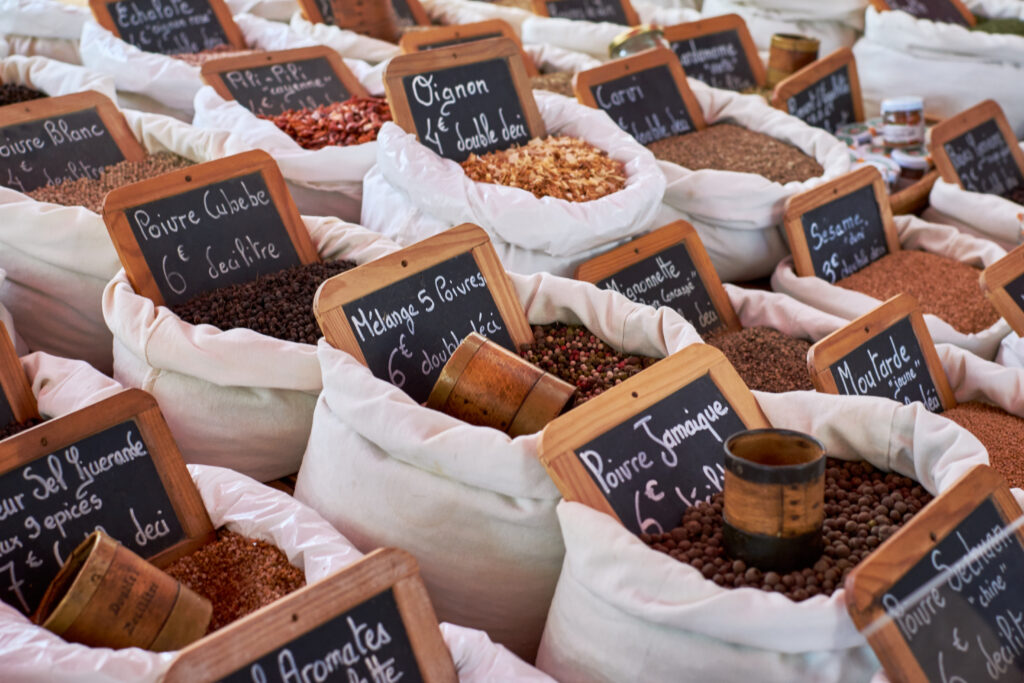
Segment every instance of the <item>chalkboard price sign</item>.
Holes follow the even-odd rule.
[[[30,615],[70,552],[99,527],[133,551],[162,567],[213,538],[211,521],[153,398],[140,390],[128,390],[82,410],[48,422],[0,442],[0,536],[4,553],[0,556],[0,599]]]
[[[1024,155],[1000,106],[992,100],[987,100],[936,125],[932,132],[931,149],[937,167],[945,181],[958,184],[968,191],[1005,196],[1016,189],[1024,186]]]
[[[969,27],[975,25],[976,21],[969,9],[959,0],[870,0],[873,7],[879,11],[893,10],[902,11],[916,17],[942,23],[950,23]]]
[[[353,681],[455,683],[458,678],[413,556],[398,549],[380,549],[329,577],[305,587],[187,647],[179,654],[164,680],[168,683],[191,683],[200,679],[244,683],[287,683],[301,680],[346,683]]]
[[[253,279],[297,265],[317,262],[319,258],[277,167],[268,154],[257,150],[194,166],[113,190],[104,199],[104,219],[134,290],[159,304],[176,305],[204,292]]]
[[[417,31],[406,32],[398,42],[403,53],[412,53],[455,46],[469,42],[503,37],[511,40],[519,47],[527,73],[532,77],[539,73],[532,60],[522,49],[522,45],[515,31],[509,23],[499,18],[485,21],[449,26],[440,26]]]
[[[786,203],[784,223],[797,274],[802,277],[815,276],[832,283],[849,276],[885,255],[900,249],[884,182],[876,169],[870,166],[856,170],[811,190],[793,196]]]
[[[984,269],[979,279],[980,284],[988,299],[996,309],[1007,321],[1017,335],[1024,335],[1024,246],[1018,246],[998,261]]]
[[[468,334],[475,331],[513,351],[534,339],[524,313],[484,231],[475,225],[465,224],[334,277],[322,284],[314,301],[314,312],[328,343],[353,355],[370,368],[374,375],[391,382],[420,403],[426,400],[445,362]]]
[[[337,52],[325,46],[317,46],[219,59],[207,62],[202,68],[202,78],[226,99],[237,101],[256,115],[273,116],[290,109],[311,108],[344,101],[353,96],[367,96],[367,92],[347,67]]]
[[[638,16],[628,0],[532,0],[534,13],[544,16],[594,22],[606,22],[630,26],[634,26],[640,23]]]
[[[13,342],[5,325],[0,321],[0,430],[13,422],[24,422],[32,418],[39,418],[37,403],[27,376],[22,366]]]
[[[862,99],[854,55],[850,48],[841,48],[824,58],[806,66],[779,83],[773,92],[772,104],[811,125],[833,133],[842,125],[864,120]]]
[[[510,39],[496,38],[466,43],[452,47],[396,56],[390,61],[385,74],[385,88],[395,122],[407,132],[415,133],[420,141],[442,157],[461,162],[473,153],[480,154],[527,143],[531,138],[544,136],[544,126],[532,95],[520,47]]]
[[[226,45],[241,49],[245,47],[245,41],[223,0],[174,0],[170,3],[159,0],[89,0],[90,7],[98,23],[128,43],[147,52],[171,55],[176,54],[191,54]]]
[[[980,464],[915,516],[909,523],[861,563],[849,576],[845,584],[848,609],[856,626],[864,633],[893,683],[924,683],[928,681],[1024,681],[1024,650],[1021,633],[1024,626],[1024,589],[1019,578],[1024,572],[1024,536],[1019,526],[1021,511],[1001,476],[989,467]]]
[[[42,99],[0,107],[0,184],[22,192],[81,178],[99,179],[105,167],[125,160],[141,161],[146,153],[132,134],[122,114],[108,98],[94,90],[68,95]]]
[[[698,21],[674,25],[663,28],[663,36],[679,59],[687,77],[694,78],[717,88],[739,91],[763,85],[765,81],[765,70],[745,21],[738,14],[728,14]]]
[[[738,431],[770,426],[749,390],[720,351],[700,343],[688,347],[548,424],[542,434],[540,459],[566,500],[580,502],[618,518],[632,533],[663,533],[676,527],[684,510],[722,490],[724,475],[723,441]]]
[[[673,52],[663,48],[655,48],[638,54],[616,60],[595,68],[577,73],[574,79],[574,89],[577,99],[585,105],[603,110],[624,130],[642,144],[703,129],[705,125],[700,107],[688,86],[682,69]]]
[[[390,0],[396,19],[397,28],[405,28],[418,25],[423,26],[427,26],[431,25],[429,17],[418,0]]]
[[[622,294],[632,301],[658,308],[666,305],[684,316],[702,335],[722,329],[740,330],[739,321],[695,229],[685,221],[676,221],[586,262],[577,267],[575,277]]]

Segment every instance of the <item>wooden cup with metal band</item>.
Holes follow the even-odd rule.
[[[538,368],[514,353],[474,332],[469,334],[446,362],[425,405],[471,424],[499,429],[514,437],[539,431],[550,421],[573,406],[577,391],[574,386]]]
[[[805,66],[817,60],[820,42],[817,38],[791,34],[773,34],[770,44],[768,67],[766,75],[766,86],[772,87]]]
[[[725,441],[725,454],[723,546],[728,556],[745,561],[765,571],[788,571],[813,565],[823,552],[822,529],[824,518],[824,489],[825,449],[819,441],[803,433],[780,429],[756,429],[736,433]]]
[[[157,652],[177,650],[204,636],[212,615],[211,603],[101,531],[96,531],[74,550],[47,590],[33,618],[36,623],[69,641],[95,647],[125,648],[134,646]]]

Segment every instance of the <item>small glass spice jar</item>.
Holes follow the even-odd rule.
[[[923,109],[923,98],[916,96],[906,96],[882,100],[881,106],[882,123],[882,135],[885,145],[892,147],[909,147],[922,145],[925,140],[925,121]]]
[[[609,56],[614,59],[629,56],[651,48],[661,46],[668,47],[668,43],[663,38],[663,30],[655,25],[641,24],[630,29],[616,36],[609,46]]]
[[[931,161],[926,148],[922,147],[907,147],[909,148],[893,149],[891,157],[900,167],[900,177],[897,183],[897,189],[903,189],[911,185],[921,179],[930,170]]]

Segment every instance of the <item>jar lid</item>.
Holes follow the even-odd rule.
[[[891,158],[903,168],[918,170],[928,170],[931,165],[927,152],[923,147],[915,147],[904,149],[893,149],[891,153]]]
[[[615,56],[623,46],[629,43],[635,39],[642,36],[648,37],[656,42],[663,37],[663,30],[659,27],[648,24],[640,24],[625,31],[617,35],[612,41],[609,46],[609,54]]]
[[[888,98],[881,102],[881,111],[883,114],[887,112],[899,112],[906,111],[923,110],[923,98],[919,96],[902,96],[904,97]]]

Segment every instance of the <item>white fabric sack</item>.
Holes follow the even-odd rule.
[[[1001,340],[998,352],[996,358],[996,362],[1006,367],[1024,369],[1024,340],[1015,332],[1011,332]]]
[[[743,328],[768,327],[789,336],[815,342],[846,325],[848,321],[805,304],[791,297],[777,292],[740,287],[724,282],[725,290]]]
[[[929,196],[929,206],[924,215],[926,219],[955,226],[968,234],[984,237],[991,240],[1009,251],[1020,245],[1024,231],[1024,206],[997,195],[967,191],[957,184],[947,182],[940,178],[934,184]]]
[[[944,118],[952,116],[988,98],[996,100],[1001,106],[1017,136],[1024,137],[1024,88],[1010,86],[1024,81],[1024,37],[972,32],[961,26],[920,19],[899,11],[878,12],[873,8],[867,8],[865,34],[854,46],[865,110],[868,115],[878,112],[882,99],[908,93],[924,96],[925,110],[931,115]],[[1024,4],[1013,2],[1016,13],[1008,11],[1003,15],[1024,19]]]
[[[265,19],[281,22],[288,22],[290,18],[299,8],[297,0],[226,0],[226,4],[233,15],[247,13]]]
[[[69,5],[55,0],[0,0],[0,36],[8,42],[10,54],[47,57],[74,64],[80,64],[78,45],[82,25],[92,17],[89,7]]]
[[[0,299],[18,320],[20,333],[30,348],[68,357],[85,359],[104,373],[112,372],[112,338],[102,318],[100,304],[103,288],[121,266],[101,215],[80,206],[65,206],[37,201],[13,189],[0,187],[0,265],[7,273],[7,278],[0,286]],[[199,163],[224,156],[224,133],[200,130],[169,117],[124,110],[130,130],[149,153],[170,151]],[[89,73],[85,69],[34,58],[46,62],[46,73],[59,71],[54,65]],[[108,78],[95,80],[96,88],[112,89]],[[26,58],[11,58],[3,63],[4,70],[13,61]],[[29,70],[29,83],[40,83]]]
[[[952,388],[957,402],[980,401],[996,406],[1013,415],[1024,417],[1024,367],[1010,367],[982,359],[971,353],[950,344],[937,344],[936,347],[941,364]]]
[[[320,23],[312,23],[303,17],[301,11],[297,11],[291,18],[290,27],[295,33],[318,44],[326,45],[337,52],[343,57],[362,60],[374,64],[385,61],[401,52],[396,44],[366,36],[331,25]]]
[[[122,269],[106,286],[102,299],[103,316],[114,337],[114,376],[126,386],[142,388],[155,396],[186,462],[226,466],[265,482],[297,472],[308,435],[316,397],[322,386],[315,346],[276,339],[245,328],[223,331],[211,325],[194,325],[184,321],[165,306],[157,306],[148,298],[135,293]],[[332,218],[303,217],[314,243],[324,260],[347,259],[363,264],[397,249],[396,244],[360,227]]]
[[[725,589],[706,579],[693,567],[650,548],[612,518],[577,503],[562,502],[557,510],[566,546],[566,555],[538,657],[538,666],[560,681],[697,680],[708,683],[747,680],[786,683],[794,681],[867,681],[879,664],[848,616],[843,590],[797,603],[784,596],[751,588]],[[986,452],[978,440],[951,421],[929,412],[919,403],[906,406],[883,398],[830,396],[812,392],[754,393],[771,425],[812,434],[823,442],[830,456],[850,460],[867,460],[877,467],[910,476],[933,494],[946,490],[974,465],[989,463]]]
[[[903,248],[924,251],[954,259],[977,268],[984,268],[1005,256],[1006,251],[991,241],[966,235],[949,226],[930,223],[913,216],[895,216],[894,220],[899,240]],[[839,287],[817,277],[798,277],[794,271],[792,256],[779,263],[771,278],[772,288],[829,313],[851,320],[867,313],[883,303],[871,296]],[[952,343],[989,360],[995,357],[1000,340],[1011,331],[1005,320],[1001,319],[986,330],[970,334],[959,332],[948,323],[931,314],[925,314],[924,319],[935,343]]]
[[[840,48],[853,45],[863,27],[863,11],[868,4],[867,0],[829,0],[825,3],[818,0],[705,0],[702,7],[702,14],[707,17],[733,13],[738,14],[743,18],[758,50],[766,55],[770,47],[771,36],[776,33],[797,34],[817,38],[820,42],[818,54],[823,57]]]
[[[511,438],[496,429],[474,426],[416,403],[405,392],[378,378],[355,359],[321,340],[318,350],[324,384],[313,418],[313,427],[296,486],[295,496],[316,509],[364,551],[381,546],[400,546],[416,556],[439,619],[488,631],[490,636],[530,662],[534,657],[564,549],[553,511],[560,495],[536,457],[540,434]],[[540,273],[529,277],[509,274],[531,324],[558,322],[581,324],[615,348],[659,358],[700,340],[692,326],[670,309],[655,310],[593,285]]]
[[[546,271],[567,275],[592,252],[609,248],[612,244],[651,228],[664,190],[664,177],[652,154],[621,129],[603,112],[583,106],[570,98],[537,90],[534,95],[549,135],[560,134],[583,138],[625,165],[626,186],[616,193],[588,202],[574,202],[548,197],[538,199],[531,193],[518,188],[470,180],[457,162],[444,159],[393,123],[385,123],[378,137],[377,163],[364,178],[362,224],[404,244],[413,243],[464,222],[475,223],[487,231],[506,268],[516,272]]]
[[[3,323],[9,337],[14,346],[15,350],[19,357],[29,354],[27,345],[17,333],[13,319],[10,313],[2,303],[0,303],[0,323]],[[2,284],[6,277],[6,273],[0,268],[0,291],[2,291]]]

